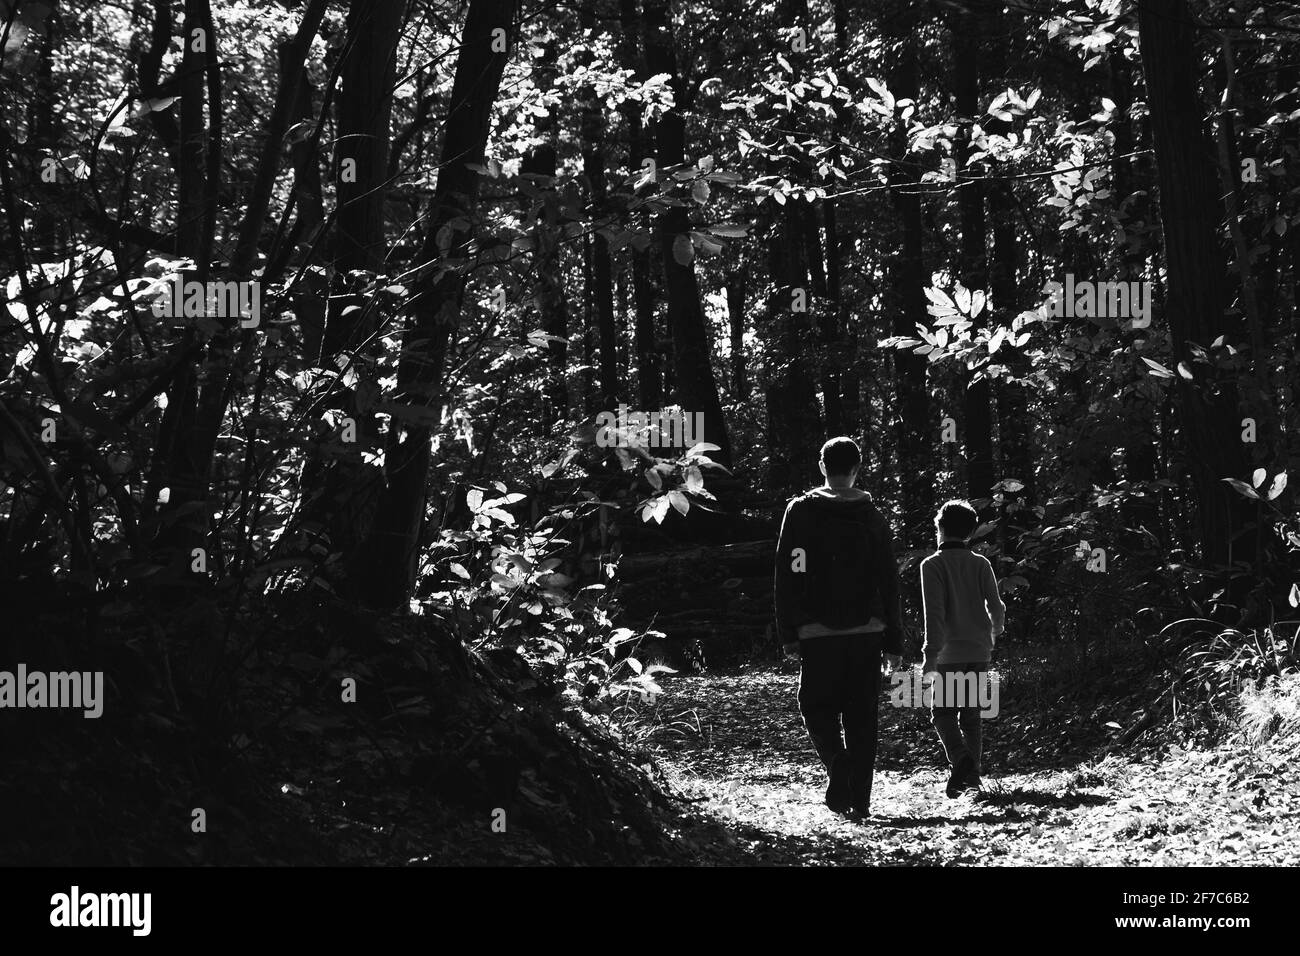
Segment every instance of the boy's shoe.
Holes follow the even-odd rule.
[[[852,802],[850,790],[850,762],[847,752],[841,752],[832,761],[830,768],[830,777],[826,791],[825,800],[826,806],[834,812],[843,814],[852,808]]]
[[[953,768],[946,786],[946,795],[950,798],[956,798],[961,793],[970,787],[969,777],[974,773],[975,767],[973,759],[967,754],[961,757]]]

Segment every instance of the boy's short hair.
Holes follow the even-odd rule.
[[[953,499],[943,504],[935,518],[935,526],[947,537],[966,539],[973,534],[979,523],[978,513],[967,500]]]
[[[848,475],[861,465],[861,453],[858,444],[846,435],[829,439],[821,448],[820,457],[828,475]]]

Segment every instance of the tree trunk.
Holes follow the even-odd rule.
[[[901,476],[903,528],[898,537],[915,545],[928,534],[934,506],[933,447],[939,436],[939,421],[932,420],[925,358],[906,351],[893,354],[899,410],[897,444]],[[891,198],[901,232],[900,253],[889,261],[890,297],[894,335],[915,336],[917,324],[928,325],[924,288],[928,285],[923,248],[922,201],[914,186],[891,189]],[[920,97],[917,60],[914,12],[907,9],[906,19],[895,23],[895,47],[888,85],[897,99]],[[888,173],[893,187],[919,180],[908,160],[906,126],[899,122],[891,137],[895,162]]]
[[[387,484],[381,497],[375,528],[349,564],[356,594],[374,607],[398,608],[405,606],[413,585],[425,511],[432,429],[443,403],[445,362],[453,335],[461,325],[460,304],[468,276],[462,268],[430,271],[417,282],[413,321],[407,332],[398,371],[398,390],[390,424],[385,468]],[[514,39],[505,53],[493,48],[496,29],[512,32],[517,0],[471,0],[465,23],[444,130],[440,166],[429,215],[429,229],[420,255],[424,263],[467,257],[474,231],[480,177],[468,164],[483,164],[492,110]]]
[[[1126,156],[1135,150],[1133,122],[1129,117],[1133,96],[1133,76],[1128,63],[1121,56],[1108,59],[1111,75],[1111,96],[1116,105],[1117,120],[1113,123],[1115,157],[1111,168],[1114,203],[1127,213],[1120,218],[1124,226],[1118,251],[1122,266],[1119,279],[1142,282],[1146,276],[1145,244],[1137,235],[1130,238],[1129,230],[1146,217],[1148,206],[1144,197],[1137,197],[1134,182],[1135,159]],[[1123,450],[1124,476],[1130,482],[1136,484],[1151,482],[1156,478],[1158,439],[1155,428],[1157,410],[1152,403],[1144,402],[1131,417]],[[1159,521],[1157,500],[1153,491],[1142,498],[1125,501],[1123,508],[1123,519],[1127,527],[1157,530]],[[1151,186],[1144,181],[1141,188],[1149,194]]]
[[[562,423],[568,414],[569,400],[567,381],[568,357],[569,309],[561,266],[560,219],[561,197],[556,189],[557,159],[557,132],[553,111],[537,120],[536,133],[541,142],[530,150],[520,165],[521,178],[525,178],[525,189],[521,197],[525,213],[525,222],[532,221],[538,290],[536,298],[540,306],[542,330],[553,339],[548,340],[546,382],[540,422],[542,437],[549,436],[558,423]],[[544,91],[551,87],[553,68],[543,66],[540,70],[538,89]],[[551,43],[542,62],[554,62],[555,46]]]
[[[838,339],[844,339],[843,349],[837,349],[838,393],[840,397],[840,427],[849,435],[857,434],[862,424],[861,379],[858,366],[858,330],[855,323],[850,327],[844,297],[841,244],[839,231],[839,210],[834,197],[823,200],[823,216],[826,241],[827,289],[831,304],[830,321]],[[847,66],[850,31],[848,0],[832,0],[836,62],[840,67]],[[827,158],[833,166],[841,162],[841,144],[847,129],[847,117],[844,105],[832,99],[834,114],[832,125],[832,145]]]
[[[386,252],[386,205],[393,87],[396,79],[395,51],[406,0],[377,0],[350,6],[347,21],[347,48],[341,68],[337,115],[338,131],[334,167],[337,198],[334,264],[340,286],[330,301],[321,356],[326,363],[345,351],[361,348],[375,331],[374,309],[359,293],[368,280],[348,275],[352,272],[377,273],[383,268]]]
[[[188,363],[181,366],[168,389],[168,405],[161,422],[155,453],[161,460],[153,496],[164,487],[169,490],[168,502],[159,509],[167,518],[158,525],[156,548],[160,560],[177,562],[177,568],[188,569],[191,550],[205,540],[209,524],[208,509],[191,507],[207,498],[216,430],[210,420],[214,385],[224,392],[220,365],[209,358],[221,345],[214,343],[199,353],[209,355],[205,370],[208,401],[201,408],[199,371]],[[215,39],[206,0],[186,0],[183,30],[183,51],[179,70],[180,124],[178,135],[177,251],[195,262],[194,281],[208,281],[212,254],[214,201],[210,202],[209,192],[216,189],[220,163],[213,163],[209,150],[219,147],[219,138],[207,122],[220,116],[220,101],[205,97],[205,79],[209,69],[215,69]],[[198,345],[196,331],[187,325],[181,335],[186,345]],[[209,112],[205,121],[205,99]]]
[[[748,397],[749,386],[747,375],[744,335],[746,328],[745,302],[746,294],[747,272],[743,269],[734,269],[727,274],[726,286],[730,335],[731,390],[733,402],[744,403]]]
[[[960,254],[957,272],[963,284],[972,291],[987,289],[986,228],[984,204],[984,182],[968,178],[966,158],[972,150],[969,140],[972,124],[979,122],[982,114],[979,100],[980,64],[979,17],[969,7],[954,15],[952,27],[954,103],[959,122],[963,124],[960,144],[957,148],[959,174],[963,180],[957,195],[961,232]],[[989,498],[995,479],[995,469],[992,434],[990,381],[986,376],[974,381],[971,373],[963,373],[963,424],[967,474],[967,494],[972,500]]]
[[[712,367],[712,338],[702,307],[693,258],[686,255],[690,229],[688,210],[683,206],[671,206],[658,215],[659,246],[668,298],[668,319],[673,345],[675,388],[684,411],[704,414],[704,439],[720,447],[712,456],[726,467],[732,463],[730,444]],[[687,92],[678,71],[668,0],[644,0],[643,23],[647,71],[652,75],[669,74],[676,106],[658,118],[655,124],[657,161],[661,176],[685,162],[685,119],[682,111]]]
[[[1194,362],[1189,346],[1193,343],[1207,347],[1221,335],[1239,346],[1244,335],[1239,323],[1226,322],[1224,262],[1218,244],[1219,195],[1210,145],[1203,134],[1206,116],[1196,88],[1201,65],[1195,49],[1195,30],[1185,0],[1140,0],[1138,5],[1140,46],[1155,148],[1168,289],[1166,315],[1176,358],[1196,370],[1197,379],[1175,378],[1179,401],[1179,420],[1197,498],[1200,543],[1204,560],[1219,565],[1255,557],[1254,508],[1224,482],[1223,478],[1246,478],[1237,382],[1227,374],[1209,382],[1207,366]]]
[[[633,332],[638,404],[645,411],[659,409],[663,402],[663,387],[656,326],[650,250],[648,244],[635,244],[630,247],[633,310],[634,314]],[[642,81],[649,78],[640,52],[641,18],[637,0],[619,0],[621,35],[618,46],[622,67],[633,70],[635,77]],[[629,174],[640,168],[644,159],[648,158],[642,118],[643,111],[640,103],[629,99],[622,107],[627,125]],[[637,223],[643,231],[649,228],[649,217],[642,212],[635,215]]]
[[[598,409],[607,410],[615,408],[622,392],[618,369],[618,339],[615,321],[613,270],[608,238],[602,231],[596,230],[593,241],[590,295],[594,302],[599,353],[600,394],[595,404]],[[600,222],[608,215],[607,200],[605,125],[600,99],[594,87],[586,87],[579,93],[583,106],[581,127],[583,170],[588,186],[593,220]],[[582,13],[582,25],[588,30],[596,28],[594,0]],[[589,52],[586,56],[588,66],[595,58]]]

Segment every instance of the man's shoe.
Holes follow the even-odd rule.
[[[830,777],[825,796],[825,805],[835,813],[844,813],[850,810],[852,803],[850,791],[850,763],[847,753],[842,752],[833,759],[829,771]]]
[[[969,777],[974,771],[975,767],[973,759],[967,754],[962,756],[953,768],[946,786],[946,795],[950,798],[955,798],[969,787]]]
[[[851,800],[854,813],[863,817],[870,816],[871,788],[860,780],[854,780],[851,789]]]

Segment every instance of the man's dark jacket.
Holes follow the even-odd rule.
[[[784,516],[776,553],[775,598],[778,636],[785,645],[798,640],[797,628],[814,621],[830,628],[840,629],[867,625],[873,616],[884,622],[883,649],[886,653],[902,653],[902,638],[899,576],[894,556],[892,535],[888,522],[869,496],[853,499],[839,498],[815,489],[790,501]],[[818,570],[815,558],[831,530],[841,532],[847,522],[859,526],[866,538],[869,572],[861,587],[844,588],[819,603],[810,597],[816,589],[808,586]],[[795,549],[803,549],[805,570],[796,572]]]

